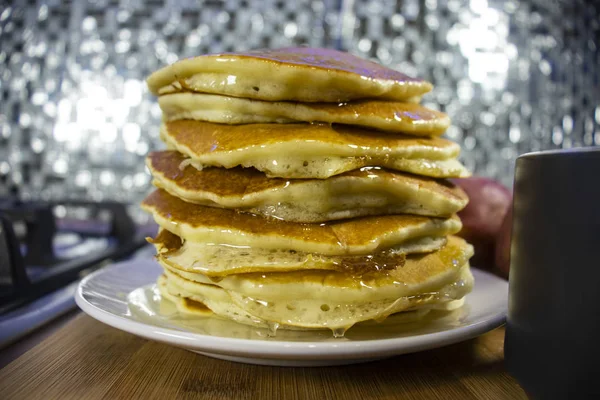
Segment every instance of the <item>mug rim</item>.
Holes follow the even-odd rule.
[[[585,153],[596,153],[600,154],[600,146],[594,146],[590,147],[577,147],[565,149],[558,149],[538,151],[531,152],[525,153],[519,156],[518,159],[526,159],[546,157],[556,156],[560,156],[575,155]]]

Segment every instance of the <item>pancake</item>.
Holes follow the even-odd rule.
[[[157,290],[161,298],[173,304],[180,315],[184,317],[177,320],[177,324],[208,334],[250,339],[255,339],[256,337],[273,336],[275,329],[265,332],[257,329],[257,327],[269,328],[267,321],[256,324],[239,324],[233,321],[215,314],[203,303],[188,298],[176,296],[168,292],[166,275],[162,275],[157,282]],[[453,311],[465,304],[463,299],[438,304],[425,306],[392,314],[385,319],[387,329],[407,328],[407,324],[426,322],[428,315],[437,318],[435,313],[430,315],[430,311],[435,310],[444,312],[445,316],[456,315]],[[305,334],[299,331],[307,332],[310,330],[290,326],[280,325],[275,333],[280,340],[297,339]],[[369,320],[357,323],[353,329],[352,336],[366,334],[374,329],[382,329],[380,322]],[[284,326],[285,332],[280,331]],[[271,323],[272,328],[276,327]]]
[[[388,249],[369,255],[350,256],[346,255],[330,256],[285,249],[265,249],[246,246],[235,246],[211,243],[185,241],[167,230],[162,230],[155,238],[147,240],[155,245],[158,259],[171,267],[185,272],[200,273],[210,277],[221,277],[240,273],[263,272],[279,272],[305,270],[332,270],[350,273],[354,275],[396,268],[404,264],[406,255],[430,252],[438,250],[446,244],[446,238],[440,237],[414,239]]]
[[[188,203],[159,189],[150,194],[142,203],[142,208],[151,213],[158,224],[163,228],[189,241],[254,247],[265,249],[283,249],[331,255],[352,255],[369,254],[396,246],[410,240],[429,237],[441,237],[458,232],[461,228],[460,219],[455,216],[446,219],[407,215],[376,216],[318,224],[307,224],[291,222],[257,216],[252,214]]]
[[[336,337],[341,337],[350,328],[359,322],[374,321],[381,322],[390,316],[405,312],[426,311],[433,309],[453,310],[463,305],[465,295],[469,293],[473,285],[473,277],[467,264],[456,280],[436,290],[431,292],[385,300],[330,305],[319,300],[302,299],[291,302],[267,301],[256,298],[251,298],[208,284],[201,284],[181,278],[179,275],[168,272],[159,278],[158,283],[161,295],[176,303],[186,313],[196,316],[216,316],[244,324],[269,329],[273,335],[277,329],[331,329]]]
[[[202,303],[215,313],[243,323],[260,324],[278,324],[307,328],[347,328],[358,322],[371,319],[380,319],[397,312],[462,299],[471,289],[474,282],[467,263],[473,251],[471,246],[459,238],[450,237],[447,244],[439,251],[425,255],[408,257],[403,266],[390,270],[374,272],[369,275],[355,276],[335,271],[305,271],[265,274],[241,274],[229,276],[215,281],[201,274],[185,272],[175,269],[164,263],[167,290],[173,295],[191,299]]]
[[[455,143],[441,138],[419,138],[390,134],[342,125],[310,124],[266,124],[228,125],[190,120],[181,120],[164,123],[161,128],[161,137],[169,147],[189,156],[195,167],[218,166],[228,168],[239,166],[256,168],[269,176],[295,179],[310,178],[322,179],[366,166],[377,166],[436,178],[465,177],[470,174],[457,159],[461,147]]]
[[[469,264],[474,248],[456,235],[463,226],[456,214],[469,201],[463,191],[443,179],[470,176],[458,158],[461,146],[440,137],[450,124],[448,116],[417,104],[432,84],[336,50],[299,48],[208,55],[182,60],[153,73],[147,80],[151,92],[158,96],[163,119],[159,134],[169,150],[150,154],[146,161],[157,189],[143,200],[142,208],[150,213],[160,228],[156,237],[147,239],[157,248],[156,259],[164,270],[157,283],[161,295],[185,315],[220,318],[274,331],[279,327],[290,329],[331,329],[336,337],[355,324],[382,320],[391,315],[406,315],[408,320],[424,315],[430,310],[459,308],[474,284]]]
[[[186,279],[205,284],[213,284],[228,290],[235,290],[246,296],[271,299],[290,300],[301,298],[309,298],[319,300],[330,300],[334,302],[348,302],[366,300],[378,300],[421,293],[438,288],[454,280],[459,269],[466,263],[473,254],[473,247],[462,238],[450,235],[445,245],[437,251],[424,254],[409,255],[402,264],[390,269],[373,270],[357,274],[339,270],[305,270],[265,273],[244,273],[227,276],[221,279],[212,279],[202,273],[192,271],[165,263],[162,264],[166,269],[181,276]]]
[[[337,175],[325,180],[291,180],[276,178],[269,178],[257,169],[236,167],[229,169],[211,167],[199,170],[191,166],[179,167],[186,158],[176,151],[151,152],[147,159],[147,165],[154,179],[154,185],[185,201],[213,207],[233,208],[265,216],[296,222],[320,222],[372,215],[398,214],[402,213],[429,216],[448,217],[464,208],[468,201],[466,194],[458,187],[448,182],[376,168],[365,168]]]
[[[360,126],[386,131],[421,136],[441,136],[450,125],[450,119],[445,113],[432,110],[418,104],[376,100],[366,100],[347,103],[310,103],[270,102],[216,95],[185,92],[161,96],[158,100],[163,113],[163,119],[170,121],[185,119],[192,119],[216,123],[233,124],[267,123],[314,122],[336,123]]]
[[[419,96],[430,91],[432,86],[429,82],[413,78],[399,72],[343,52],[327,49],[301,47],[270,50],[265,49],[243,52],[206,55],[180,60],[153,73],[146,81],[152,93],[156,95],[183,90],[204,93],[210,93],[270,101],[331,102],[336,102],[367,98],[380,98],[396,100],[404,100]]]

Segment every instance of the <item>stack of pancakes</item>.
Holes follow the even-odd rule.
[[[450,309],[459,306],[474,284],[468,263],[473,247],[454,235],[462,228],[456,213],[467,205],[466,194],[443,178],[469,175],[457,158],[460,146],[439,137],[451,123],[447,115],[418,105],[420,96],[432,89],[431,84],[345,53],[325,49],[295,48],[204,56],[183,60],[157,71],[148,78],[149,89],[158,96],[163,115],[161,137],[170,150],[149,154],[147,162],[157,188],[142,204],[161,227],[157,236],[150,240],[157,247],[157,259],[165,270],[158,283],[162,296],[176,303],[181,312],[196,315],[213,315],[260,327],[301,329],[328,328],[339,334],[360,321],[382,320],[393,314],[421,315],[434,308]]]

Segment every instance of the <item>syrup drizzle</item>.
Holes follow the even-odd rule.
[[[333,329],[332,330],[332,331],[334,338],[343,338],[346,332],[349,328],[350,327],[341,327]]]
[[[268,322],[268,332],[267,336],[270,337],[275,337],[280,324],[276,322]]]

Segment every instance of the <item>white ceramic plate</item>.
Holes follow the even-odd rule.
[[[409,323],[390,318],[381,323],[372,322],[358,325],[349,330],[343,338],[333,338],[331,331],[278,331],[274,338],[264,330],[214,318],[204,318],[193,321],[180,317],[172,303],[162,300],[153,284],[161,272],[159,265],[152,259],[137,259],[103,268],[82,280],[76,294],[76,302],[83,311],[101,322],[145,338],[184,348],[204,355],[227,360],[257,364],[289,366],[320,366],[356,363],[439,347],[472,338],[502,325],[505,320],[507,310],[508,282],[474,268],[475,288],[467,297],[465,305],[460,309],[450,312],[432,311],[422,321]]]

